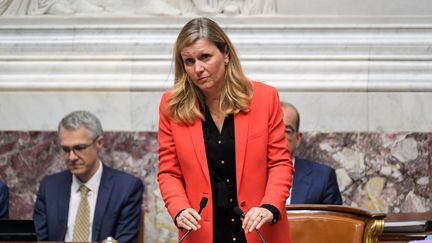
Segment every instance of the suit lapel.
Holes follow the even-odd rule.
[[[208,166],[205,149],[202,125],[201,121],[198,118],[193,125],[188,127],[192,139],[192,143],[195,153],[196,157],[198,160],[207,182],[209,186],[211,185],[209,171]]]
[[[307,196],[309,190],[312,184],[312,179],[309,175],[312,171],[308,163],[302,163],[301,159],[296,158],[295,165],[295,170],[293,182],[292,196],[291,203],[294,204],[301,204],[305,203]]]
[[[69,205],[71,190],[72,179],[72,175],[71,173],[67,173],[65,179],[65,181],[61,182],[60,190],[58,191],[58,195],[56,208],[58,209],[57,228],[58,226],[56,233],[57,231],[58,240],[63,241],[65,237],[67,229],[68,216],[69,210]]]
[[[112,173],[110,168],[104,165],[103,166],[103,170],[99,188],[95,209],[93,222],[92,239],[93,241],[97,241],[101,230],[103,221],[103,217],[107,208],[113,185]]]
[[[249,122],[249,114],[241,112],[234,116],[235,138],[236,161],[237,192],[239,188],[243,172],[243,167],[244,167],[247,142]]]

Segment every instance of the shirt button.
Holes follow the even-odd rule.
[[[221,164],[224,164],[226,162],[223,160],[222,159]]]
[[[234,236],[232,240],[235,241],[236,241],[236,238]]]
[[[228,179],[225,181],[228,183],[231,181]]]
[[[233,202],[233,199],[231,198],[230,197],[229,202]]]
[[[233,218],[230,220],[233,222],[235,222],[235,219]]]
[[[218,140],[218,144],[221,144],[221,140]]]

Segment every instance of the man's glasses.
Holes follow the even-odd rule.
[[[71,151],[75,154],[78,155],[80,155],[84,153],[87,148],[88,148],[96,142],[99,137],[98,135],[97,137],[93,139],[91,143],[87,144],[80,144],[70,147],[65,146],[61,146],[61,150],[64,155],[69,155]]]
[[[292,138],[296,133],[297,132],[296,129],[292,128],[291,126],[287,126],[285,129],[285,135],[290,138]]]

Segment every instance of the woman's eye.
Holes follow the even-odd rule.
[[[205,54],[201,56],[201,59],[204,60],[208,60],[210,57],[210,55],[206,54]]]
[[[193,59],[186,59],[183,61],[185,65],[192,65],[194,63]]]

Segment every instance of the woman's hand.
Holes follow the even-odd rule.
[[[268,209],[260,207],[252,207],[246,214],[243,220],[242,227],[245,231],[250,232],[251,232],[255,229],[259,229],[265,223],[271,222],[273,219],[273,215]]]
[[[180,212],[176,218],[176,223],[179,228],[183,228],[187,230],[191,230],[191,229],[195,231],[201,227],[198,222],[199,221],[201,220],[201,217],[195,209],[191,208],[187,208]]]

